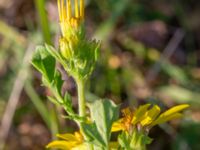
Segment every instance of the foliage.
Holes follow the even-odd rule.
[[[198,42],[198,22],[195,18],[199,16],[197,2],[190,1],[181,3],[177,1],[169,2],[155,0],[150,2],[144,1],[134,1],[133,3],[129,0],[107,0],[86,1],[87,13],[87,30],[90,36],[92,30],[95,34],[95,38],[101,40],[101,53],[96,66],[97,57],[90,60],[94,66],[85,72],[90,72],[87,77],[87,81],[80,84],[83,88],[86,105],[86,117],[82,117],[77,112],[76,94],[73,81],[61,72],[60,65],[65,60],[64,64],[75,48],[69,50],[69,55],[66,50],[69,44],[67,38],[63,38],[63,34],[61,29],[62,37],[59,42],[59,48],[53,46],[47,45],[40,46],[35,49],[45,49],[50,57],[56,59],[56,67],[53,74],[45,75],[42,86],[40,85],[38,73],[27,67],[24,71],[28,72],[29,75],[24,86],[16,111],[12,125],[13,129],[9,135],[8,145],[8,149],[12,149],[13,144],[16,149],[35,149],[44,149],[38,146],[44,146],[50,138],[47,133],[40,132],[43,140],[30,136],[36,132],[27,133],[26,137],[33,142],[26,145],[23,144],[24,133],[21,133],[21,129],[25,123],[31,130],[37,122],[38,123],[49,130],[53,140],[56,133],[71,132],[76,128],[72,122],[86,122],[92,124],[90,114],[88,102],[96,101],[102,97],[107,97],[116,103],[130,106],[131,111],[135,112],[137,105],[145,103],[151,103],[150,110],[154,105],[158,105],[162,110],[170,107],[178,103],[189,103],[191,106],[189,111],[187,111],[187,118],[180,121],[172,121],[170,125],[165,124],[153,129],[148,136],[155,139],[147,149],[171,149],[180,149],[184,146],[187,149],[198,149],[199,145],[197,140],[200,133],[198,132],[199,112],[199,79],[198,57],[196,49],[199,49]],[[25,0],[17,1],[10,0],[9,3],[0,3],[1,18],[0,23],[0,82],[2,86],[0,88],[1,93],[0,98],[0,119],[6,107],[7,100],[12,91],[14,81],[18,80],[17,75],[23,67],[23,59],[25,51],[43,43],[44,42],[50,44],[54,38],[57,44],[58,27],[55,23],[57,20],[55,14],[55,1],[35,0],[37,16],[29,15],[34,13],[32,1],[26,2]],[[167,42],[175,38],[174,44],[179,46],[170,48],[174,53],[170,57],[166,56],[165,46],[168,47]],[[116,147],[123,146],[119,139],[122,133],[122,131],[116,133],[112,133],[112,138]],[[95,43],[96,48],[96,56],[99,56],[99,49],[100,41],[84,38],[85,43]],[[80,22],[78,19],[74,26],[80,25],[80,36],[85,35],[85,31],[84,18]],[[183,40],[174,34],[179,30],[184,34]],[[85,136],[84,140],[88,143],[93,143],[95,142]],[[123,138],[126,144],[131,141],[129,137]],[[47,93],[49,101],[47,101],[43,93]],[[23,140],[16,140],[14,134],[17,134],[19,138]],[[49,68],[43,67],[42,71],[45,72]],[[80,68],[72,72],[82,72]],[[55,78],[52,83],[48,83],[50,79]],[[165,141],[166,137],[172,139],[167,142]],[[32,120],[30,126],[27,117]],[[30,8],[23,12],[24,8]],[[63,106],[64,111],[59,109]],[[110,141],[109,146],[114,144]],[[159,37],[155,38],[158,32]],[[31,107],[33,102],[35,107]],[[62,116],[57,114],[62,112]],[[70,69],[67,66],[65,70]],[[160,27],[160,23],[164,25]],[[162,45],[158,47],[154,45]],[[85,50],[85,54],[89,51]],[[54,107],[51,102],[56,105]],[[121,119],[125,117],[122,115]]]
[[[160,115],[160,106],[155,105],[150,108],[150,104],[143,105],[141,106],[133,112],[128,108],[123,111],[124,117],[117,121],[119,112],[119,107],[114,104],[111,100],[105,99],[96,100],[86,105],[85,96],[85,85],[93,70],[94,64],[97,60],[97,57],[99,46],[98,42],[86,40],[85,31],[83,24],[84,18],[84,1],[80,0],[80,8],[77,0],[75,2],[75,11],[73,15],[71,9],[71,1],[58,0],[58,7],[60,19],[60,24],[62,35],[60,39],[60,48],[57,52],[53,47],[46,44],[45,47],[41,46],[37,48],[33,56],[32,61],[33,66],[42,74],[42,78],[43,84],[49,88],[55,97],[49,97],[50,100],[56,104],[61,105],[68,114],[67,118],[74,120],[79,125],[80,131],[80,136],[66,134],[66,136],[60,135],[63,140],[61,141],[54,141],[47,145],[47,148],[72,149],[85,149],[106,150],[110,149],[110,140],[112,131],[123,131],[119,134],[117,147],[120,149],[146,150],[146,145],[151,143],[152,139],[148,137],[149,130],[154,126],[182,116],[179,112],[190,106],[186,104],[173,107]],[[71,99],[69,93],[62,94],[61,90],[63,83],[60,72],[56,68],[56,62],[59,62],[68,74],[73,77],[77,85],[78,91],[79,114],[77,114],[73,111]],[[86,112],[86,107],[88,107],[90,112],[88,115]]]

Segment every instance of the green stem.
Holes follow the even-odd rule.
[[[77,86],[78,90],[78,100],[79,110],[79,114],[81,117],[85,117],[86,116],[86,112],[85,99],[85,85],[83,80],[77,80],[77,84],[78,88]]]
[[[78,91],[77,90],[78,94],[78,100],[79,112],[79,116],[82,117],[86,117],[86,109],[85,94],[85,82],[82,80],[76,80]],[[84,135],[83,126],[82,128],[82,123],[79,124],[80,128],[80,129],[83,135]],[[88,148],[91,150],[93,150],[93,148],[92,144],[88,144]],[[85,138],[87,139],[86,135]]]

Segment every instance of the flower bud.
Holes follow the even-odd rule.
[[[75,4],[74,12],[72,12],[71,0],[58,0],[58,6],[60,22],[61,31],[62,35],[60,39],[60,53],[64,59],[65,63],[66,63],[65,68],[66,71],[72,76],[77,79],[87,79],[92,72],[96,61],[97,60],[97,56],[99,49],[99,42],[87,40],[85,36],[85,32],[83,24],[84,18],[84,0],[74,0],[74,6]]]

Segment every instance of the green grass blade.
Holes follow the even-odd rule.
[[[51,38],[50,29],[48,20],[46,11],[45,10],[45,0],[35,0],[35,4],[38,12],[38,15],[40,23],[42,30],[44,41],[49,44],[51,44],[52,43]]]

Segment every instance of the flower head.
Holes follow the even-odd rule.
[[[133,113],[130,109],[131,108],[126,108],[122,110],[123,117],[114,123],[112,127],[112,132],[120,131],[121,130],[126,131],[130,131],[132,127],[132,123]]]
[[[84,142],[83,136],[78,132],[73,133],[75,134],[58,134],[57,137],[63,140],[57,140],[49,143],[46,147],[47,148],[57,148],[63,150],[86,150],[87,148],[86,144]]]
[[[116,122],[113,124],[112,129],[113,132],[122,130],[125,131],[129,132],[132,130],[130,129],[137,128],[139,131],[142,127],[142,129],[149,129],[158,124],[161,124],[170,120],[182,117],[182,114],[179,112],[189,107],[189,105],[185,104],[175,106],[160,114],[161,111],[159,106],[157,105],[155,105],[150,108],[151,104],[146,104],[141,106],[134,111],[131,111],[130,108],[125,108],[127,109],[123,110],[124,117],[120,119]]]
[[[84,19],[84,0],[74,0],[74,12],[72,12],[72,5],[71,0],[59,0],[57,1],[58,3],[59,18],[62,34],[64,38],[65,36],[65,38],[69,36],[69,34],[73,34],[71,32],[75,31],[73,30],[78,30],[78,29],[81,25]]]
[[[85,35],[85,30],[83,22],[84,20],[84,0],[57,0],[58,4],[59,17],[62,36],[60,37],[59,44],[59,50],[60,60],[68,74],[77,79],[87,79],[91,74],[94,68],[95,63],[97,60],[98,55],[99,51],[100,43],[94,40],[88,40]],[[74,6],[74,9],[71,7]]]

